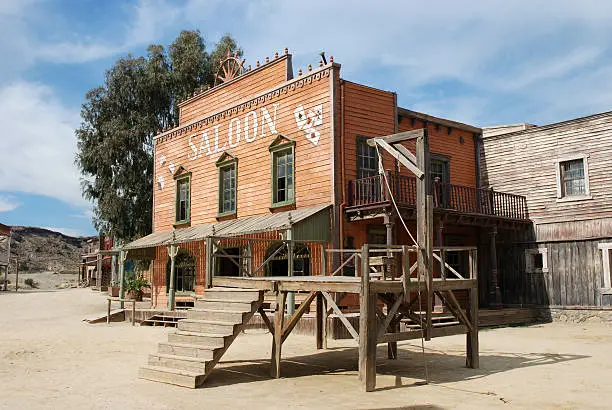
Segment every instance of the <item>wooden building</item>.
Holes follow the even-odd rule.
[[[610,169],[612,154],[612,111],[538,127],[528,124],[485,128],[480,156],[483,187],[509,191],[526,197],[528,212],[533,224],[525,235],[510,235],[503,238],[504,246],[499,255],[500,281],[503,302],[507,304],[522,304],[549,307],[602,307],[612,305],[611,273],[612,231],[612,182]]]
[[[356,249],[365,244],[412,244],[406,230],[398,221],[398,211],[407,222],[407,227],[415,233],[416,178],[385,151],[380,157],[375,147],[367,145],[368,139],[416,129],[428,129],[432,155],[431,163],[434,187],[436,245],[477,246],[482,256],[478,261],[481,278],[480,301],[483,306],[501,303],[495,277],[495,260],[489,258],[497,232],[521,230],[528,226],[524,197],[480,188],[479,159],[480,128],[398,107],[396,94],[345,80],[340,77],[340,65],[332,60],[294,75],[291,56],[288,52],[242,72],[213,88],[199,91],[180,104],[180,125],[155,137],[153,234],[125,246],[130,256],[153,259],[153,307],[167,307],[171,265],[168,249],[170,243],[181,244],[175,260],[177,274],[174,283],[179,298],[203,293],[207,283],[206,238],[238,236],[265,238],[269,242],[250,249],[243,243],[228,241],[214,244],[214,267],[219,275],[243,275],[278,250],[276,241],[286,237],[289,227],[293,240],[312,241],[293,252],[293,275],[325,274],[344,263],[343,274],[354,275],[354,263],[335,253],[321,266],[328,248]],[[288,275],[289,254],[279,251],[270,267],[259,271],[255,275]],[[449,252],[448,259],[457,270],[467,271],[468,257],[458,252]],[[414,141],[405,145],[414,149]],[[387,187],[393,192],[394,204]],[[231,66],[240,66],[236,59]],[[379,175],[379,166],[386,172]]]

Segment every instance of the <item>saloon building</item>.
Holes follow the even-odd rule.
[[[434,194],[434,245],[478,246],[480,306],[500,305],[501,299],[497,281],[496,237],[528,229],[529,221],[524,197],[480,187],[480,128],[399,107],[396,94],[342,79],[340,63],[321,61],[317,67],[294,72],[291,53],[286,52],[242,71],[242,62],[231,56],[226,60],[224,82],[180,102],[180,125],[155,136],[154,168],[153,233],[125,246],[129,258],[151,259],[152,307],[163,308],[168,305],[170,287],[175,289],[178,303],[203,293],[213,274],[219,276],[356,275],[355,263],[339,250],[359,248],[363,244],[412,244],[408,231],[415,232],[416,177],[387,154],[367,144],[368,139],[411,130],[428,129]],[[459,251],[447,253],[447,262],[457,271],[467,271],[468,257]],[[300,242],[289,248],[278,241],[289,238]],[[348,309],[354,301],[347,298],[339,304]]]

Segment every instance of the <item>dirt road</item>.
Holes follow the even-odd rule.
[[[610,408],[612,397],[612,326],[599,324],[569,325],[552,324],[481,331],[481,368],[476,370],[464,368],[464,336],[455,336],[437,339],[426,343],[426,356],[421,354],[419,341],[400,344],[398,361],[386,360],[386,347],[381,345],[378,352],[377,392],[360,393],[357,377],[357,350],[351,341],[331,341],[329,350],[316,351],[314,337],[291,335],[283,347],[282,378],[274,381],[268,377],[271,337],[259,331],[239,336],[202,389],[192,390],[137,379],[137,369],[171,329],[131,326],[124,323],[89,325],[81,319],[104,311],[105,298],[89,289],[68,289],[61,291],[17,294],[0,292],[0,408],[15,409],[58,408],[127,409],[324,408],[328,409],[479,408]],[[421,386],[426,360],[431,384]]]

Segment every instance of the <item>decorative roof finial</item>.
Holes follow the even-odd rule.
[[[277,59],[279,55],[278,52],[275,52],[274,57],[274,59]]]
[[[251,71],[252,69],[251,65],[248,65],[247,71]]]
[[[257,68],[261,67],[260,66],[260,62],[261,61],[257,60],[256,65]]]
[[[302,75],[302,71],[300,68],[298,71],[298,76],[301,76]]]
[[[323,65],[323,60],[320,60],[319,63],[319,67],[322,67]]]
[[[308,66],[308,71],[312,71],[312,66],[310,63]]]
[[[330,63],[333,63],[334,61],[334,57],[332,56],[330,56]]]
[[[266,57],[265,62],[268,63],[269,63],[270,60],[269,57]]]
[[[287,55],[289,51],[287,47],[285,47],[284,50],[284,54]]]

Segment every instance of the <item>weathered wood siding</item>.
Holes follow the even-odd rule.
[[[330,76],[337,67],[329,65],[273,88],[261,96],[200,119],[196,123],[164,133],[156,140],[155,153],[155,183],[163,177],[164,187],[154,186],[154,231],[171,230],[175,219],[175,197],[176,185],[171,168],[176,170],[180,165],[191,174],[191,226],[215,222],[218,209],[218,171],[216,162],[226,150],[238,158],[237,175],[237,218],[271,213],[271,157],[269,146],[281,134],[295,141],[295,207],[305,207],[333,203],[332,164],[332,110]],[[298,127],[295,112],[300,106],[308,116],[319,105],[322,109],[322,123],[313,127],[318,133],[318,139],[308,138],[306,132]],[[245,100],[251,90],[249,82],[247,89],[242,91],[240,101]],[[245,127],[248,120],[248,143]],[[257,115],[258,124],[255,129],[254,120]],[[231,125],[232,135],[231,142],[229,131]],[[206,131],[207,141],[202,135]]]
[[[598,248],[598,243],[609,241],[583,241],[539,243],[536,247],[548,249],[548,272],[538,273],[526,273],[525,250],[534,245],[499,244],[498,249],[499,276],[502,299],[505,304],[520,304],[544,306],[612,306],[612,295],[601,295],[600,290],[603,286],[603,272],[601,252]]]
[[[612,155],[612,112],[592,116],[525,130],[508,134],[489,137],[483,134],[483,148],[480,153],[483,185],[492,187],[497,190],[526,196],[530,218],[537,224],[584,220],[608,217],[612,217],[612,182],[610,166]],[[557,199],[556,161],[564,156],[578,153],[588,154],[589,182],[592,199],[566,202]]]
[[[284,55],[235,79],[204,92],[185,101],[180,104],[180,115],[179,124],[183,125],[192,121],[198,118],[205,117],[216,112],[221,109],[235,105],[245,99],[261,93],[287,81],[292,78],[291,55]]]

